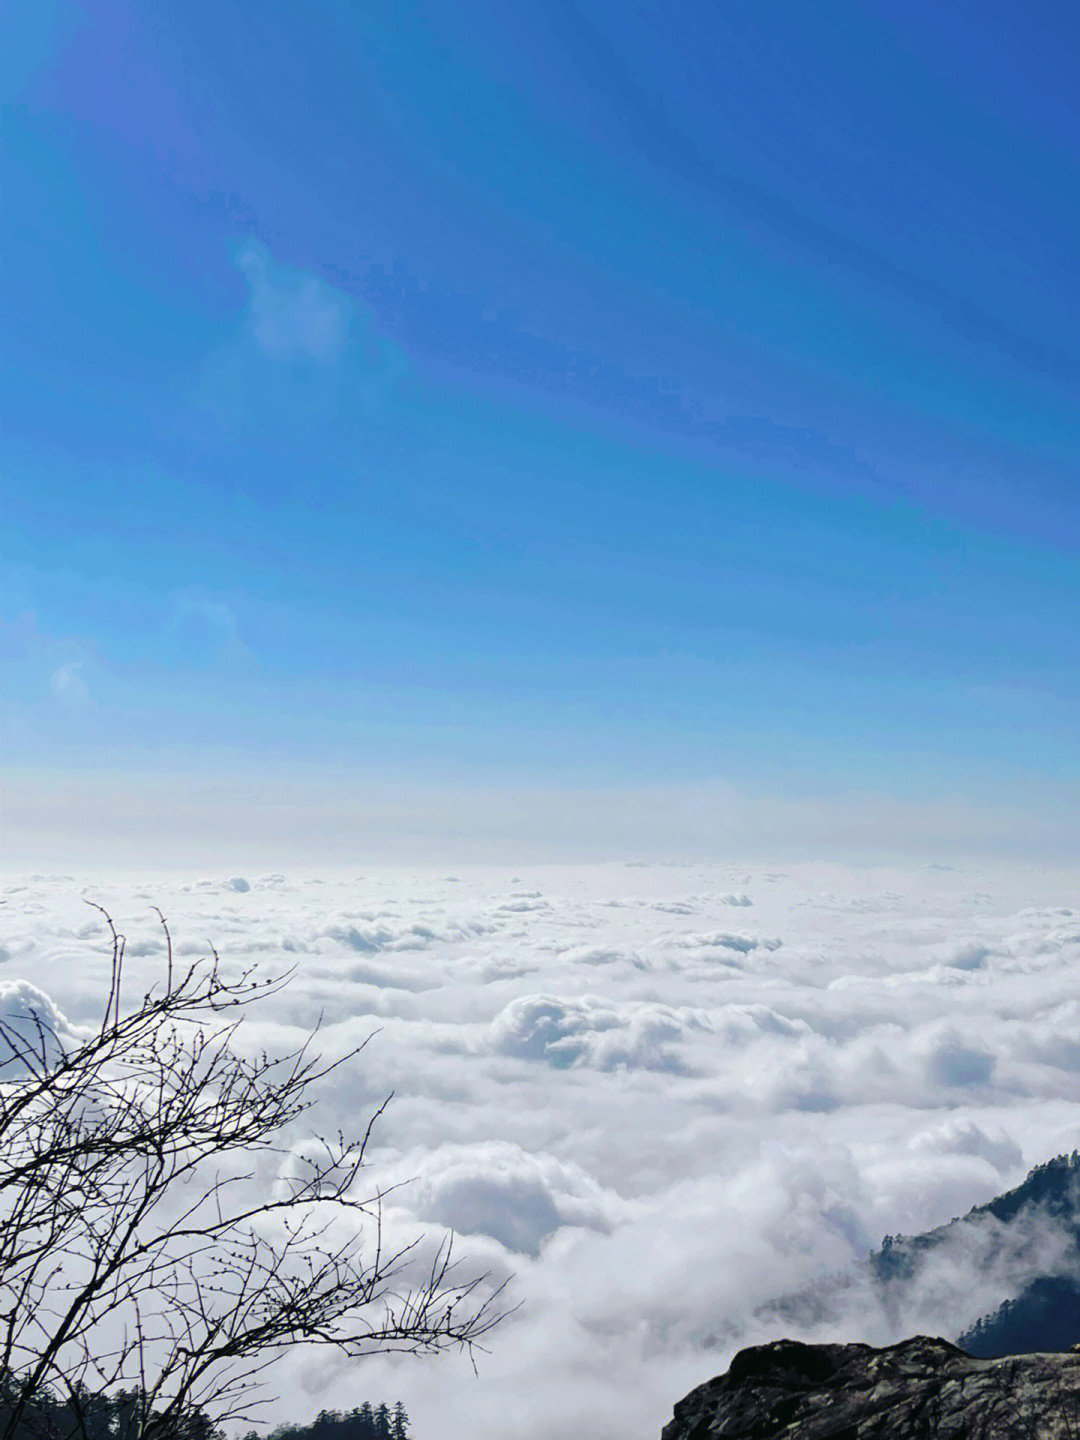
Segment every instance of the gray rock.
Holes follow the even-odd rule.
[[[695,1389],[675,1407],[674,1419],[663,1429],[662,1440],[840,1440],[1008,1440],[1075,1440],[1080,1434],[1080,1353],[1046,1353],[987,1360],[974,1358],[943,1339],[918,1336],[881,1349],[862,1344],[805,1344],[787,1339],[742,1350],[735,1356],[727,1373]]]

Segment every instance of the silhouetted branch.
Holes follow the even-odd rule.
[[[125,1440],[180,1434],[195,1411],[219,1421],[240,1416],[253,1383],[283,1348],[300,1342],[331,1346],[351,1358],[386,1350],[420,1352],[472,1346],[501,1318],[481,1279],[459,1277],[446,1242],[418,1285],[405,1283],[416,1258],[413,1245],[385,1245],[379,1192],[364,1195],[359,1188],[377,1110],[357,1137],[321,1138],[277,1191],[250,1199],[258,1155],[279,1150],[282,1134],[313,1106],[313,1089],[363,1049],[324,1063],[309,1041],[287,1055],[244,1057],[232,1045],[244,1007],[279,990],[284,980],[224,975],[216,952],[186,968],[177,967],[166,921],[166,977],[130,1008],[123,1007],[124,941],[107,913],[96,905],[108,928],[113,952],[100,1025],[74,1044],[32,1011],[26,1025],[0,1019],[0,1371],[8,1401],[0,1410],[0,1440],[25,1432],[38,1398],[63,1395],[72,1440],[84,1431],[89,1395],[126,1388],[139,1395]]]

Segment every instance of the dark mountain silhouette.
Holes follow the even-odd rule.
[[[954,1237],[957,1227],[993,1220],[1003,1227],[1013,1227],[1021,1217],[1038,1215],[1071,1232],[1080,1257],[1080,1151],[1056,1157],[1034,1168],[1019,1186],[934,1229],[914,1237],[886,1236],[881,1249],[871,1254],[869,1263],[876,1276],[886,1284],[912,1279],[921,1262],[937,1248]]]
[[[937,1248],[954,1240],[959,1226],[979,1226],[989,1238],[987,1258],[990,1264],[1004,1251],[1022,1223],[1028,1223],[1034,1235],[1050,1224],[1068,1241],[1064,1261],[1066,1272],[1035,1276],[1013,1297],[956,1337],[958,1345],[970,1354],[984,1358],[1067,1350],[1080,1340],[1080,1152],[1054,1158],[1032,1170],[1020,1185],[942,1226],[916,1237],[886,1237],[881,1249],[870,1256],[872,1273],[887,1287],[911,1281]]]
[[[759,1308],[756,1318],[777,1330],[840,1325],[859,1303],[853,1292],[867,1287],[883,1312],[901,1324],[906,1300],[936,1260],[962,1252],[965,1264],[981,1274],[1002,1276],[1003,1304],[952,1336],[970,1354],[985,1358],[1066,1349],[1080,1341],[1080,1153],[1072,1152],[1035,1167],[1020,1185],[936,1228],[915,1236],[891,1235],[855,1270],[829,1277],[804,1290],[781,1297]],[[1054,1266],[1050,1271],[1045,1258],[1048,1237],[1053,1237]],[[955,1322],[958,1331],[966,1319],[958,1298]],[[1016,1277],[1014,1294],[1008,1294],[1009,1276]]]
[[[1048,1276],[1033,1280],[1015,1299],[1004,1302],[995,1312],[981,1319],[957,1339],[960,1347],[974,1356],[989,1358],[1049,1351],[1064,1351],[1080,1341],[1080,1282],[1067,1276]]]

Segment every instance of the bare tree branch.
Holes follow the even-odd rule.
[[[315,1088],[363,1049],[324,1063],[309,1040],[287,1055],[246,1057],[233,1044],[246,1006],[279,990],[288,977],[225,976],[216,951],[186,968],[177,966],[166,920],[166,976],[129,1008],[123,1002],[125,940],[101,906],[103,916],[113,948],[100,1025],[77,1042],[58,1034],[42,1014],[0,1022],[0,1440],[28,1433],[43,1396],[62,1397],[71,1440],[85,1435],[93,1396],[109,1391],[136,1396],[127,1440],[181,1435],[195,1412],[216,1422],[245,1416],[254,1386],[283,1348],[302,1342],[329,1346],[352,1358],[386,1350],[424,1352],[475,1345],[502,1316],[484,1278],[459,1277],[447,1240],[417,1282],[415,1247],[385,1245],[380,1194],[361,1191],[366,1150],[384,1101],[357,1136],[319,1137],[278,1190],[250,1197],[260,1154],[281,1153],[285,1132],[313,1106]]]

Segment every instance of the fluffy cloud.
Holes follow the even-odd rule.
[[[620,1006],[593,996],[569,999],[543,995],[527,995],[513,1001],[490,1023],[487,1042],[495,1053],[523,1059],[544,1061],[559,1068],[585,1064],[606,1071],[621,1066],[672,1071],[683,1069],[678,1045],[691,1031],[709,1028],[707,1019],[700,1013],[657,1005]]]
[[[927,1036],[925,1052],[928,1079],[933,1084],[946,1088],[979,1088],[987,1086],[993,1074],[996,1061],[992,1052],[976,1038],[965,1036],[956,1026],[945,1024]]]
[[[705,950],[720,948],[746,955],[755,950],[760,946],[769,951],[779,949],[782,943],[779,939],[760,939],[743,934],[735,934],[724,931],[714,931],[697,934],[687,934],[676,938],[672,943],[680,948]]]
[[[37,1063],[52,1064],[68,1048],[79,1041],[78,1033],[49,996],[27,981],[0,981],[0,1080],[11,1078]]]
[[[931,1156],[950,1155],[972,1155],[986,1160],[1003,1176],[1020,1169],[1022,1163],[1022,1153],[1015,1140],[999,1126],[993,1134],[989,1134],[969,1116],[955,1115],[911,1137],[907,1146],[912,1153]]]
[[[581,1167],[542,1152],[532,1154],[519,1146],[496,1140],[467,1145],[444,1145],[431,1152],[415,1152],[392,1163],[382,1162],[380,1172],[402,1186],[392,1199],[420,1220],[437,1223],[463,1235],[487,1235],[510,1251],[537,1257],[544,1241],[564,1226],[608,1233],[615,1217],[626,1208],[614,1194],[605,1192]]]
[[[443,921],[439,924],[402,921],[395,916],[385,918],[377,914],[363,914],[356,916],[348,916],[319,932],[319,937],[334,942],[337,946],[368,954],[386,950],[400,951],[428,949],[435,942],[454,942],[472,938],[494,927],[490,925]]]

